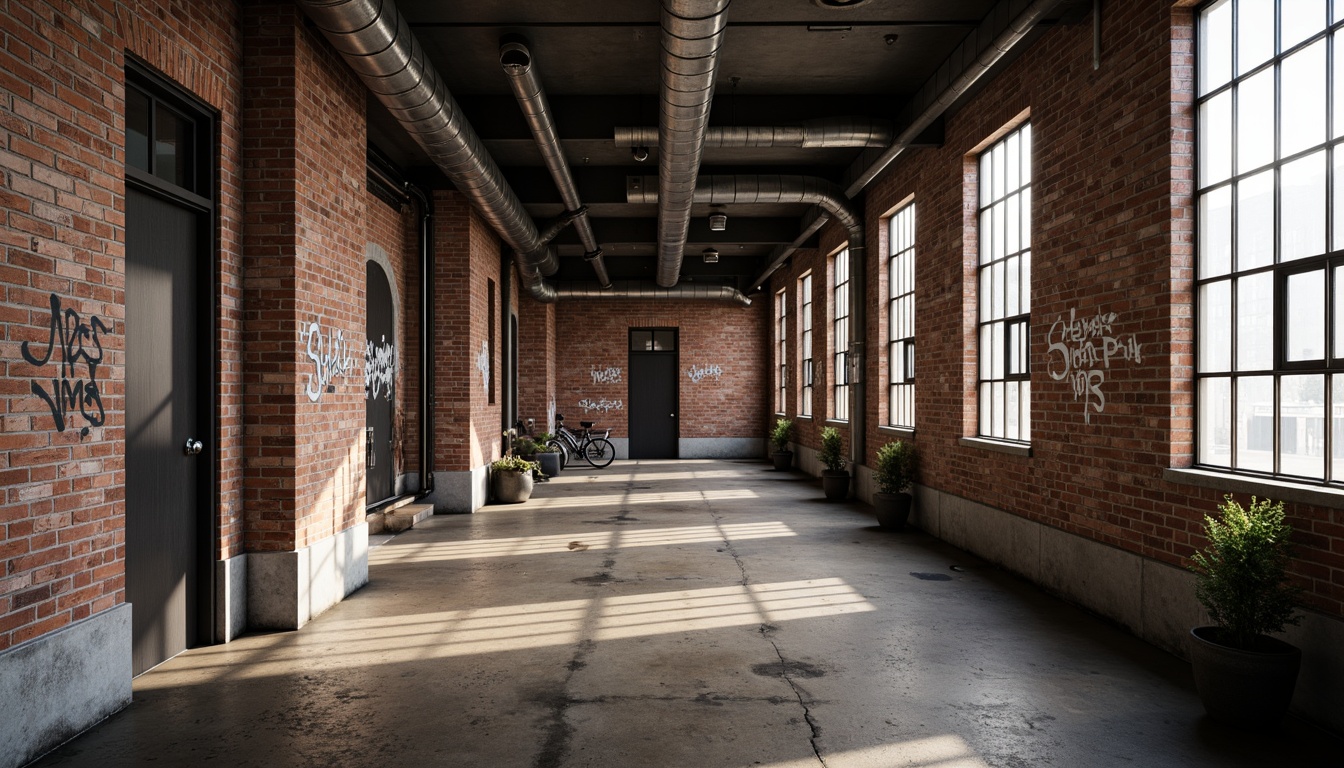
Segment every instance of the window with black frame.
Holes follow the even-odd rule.
[[[914,310],[915,206],[911,204],[902,208],[888,219],[889,250],[888,269],[888,425],[914,429],[914,401],[915,361],[914,334],[915,314]]]
[[[786,323],[787,319],[787,291],[782,289],[776,293],[776,336],[775,340],[776,356],[776,412],[781,414],[785,412],[787,405],[786,393],[787,373]]]
[[[813,388],[814,378],[812,324],[812,274],[806,274],[799,280],[800,309],[799,318],[800,338],[799,351],[801,363],[800,367],[801,383],[800,390],[799,415],[809,418],[812,414]]]
[[[849,249],[843,249],[834,256],[832,262],[833,287],[832,302],[833,340],[832,405],[831,418],[838,420],[847,420],[849,416],[849,394],[847,365],[849,341]]]
[[[1260,2],[1221,0],[1199,9],[1197,39],[1197,256],[1196,455],[1201,466],[1305,480],[1337,482],[1344,479],[1344,150],[1344,51],[1338,44],[1344,31],[1344,3],[1307,0]]]

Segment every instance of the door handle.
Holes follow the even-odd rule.
[[[188,438],[183,447],[184,455],[191,456],[197,455],[201,453],[203,449],[203,444],[199,439]]]
[[[675,413],[671,413],[673,414],[670,414],[670,418],[676,418],[676,414]]]

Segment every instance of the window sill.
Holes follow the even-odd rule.
[[[887,435],[903,439],[912,439],[916,436],[914,428],[899,427],[884,425],[879,425],[877,429],[879,434]]]
[[[813,417],[810,415],[798,415],[793,418],[800,420],[811,421]]]
[[[1336,509],[1344,509],[1344,489],[1329,487],[1304,485],[1282,480],[1254,477],[1219,471],[1202,469],[1169,468],[1164,471],[1164,480],[1174,483],[1213,489],[1228,492],[1248,493],[1264,498]]]
[[[1030,444],[1018,443],[1013,443],[985,438],[975,437],[963,437],[958,440],[960,446],[975,448],[1017,456],[1029,458],[1033,455]]]
[[[824,423],[828,426],[839,427],[849,427],[849,421],[847,420],[835,419],[827,418]]]

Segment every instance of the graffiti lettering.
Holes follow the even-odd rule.
[[[602,369],[594,367],[590,367],[590,373],[593,384],[614,384],[621,383],[622,369],[621,367],[610,366]]]
[[[381,343],[377,346],[370,340],[366,341],[365,368],[365,380],[366,398],[376,400],[381,396],[390,401],[392,399],[393,385],[397,362],[396,349],[392,343],[386,341],[386,337],[380,337]]]
[[[547,432],[555,432],[556,416],[557,410],[555,400],[552,395],[549,399],[547,409]]]
[[[608,400],[606,399],[594,400],[586,398],[579,401],[578,405],[584,409],[585,413],[592,411],[597,411],[603,413],[607,413],[614,410],[623,410],[623,400]]]
[[[483,340],[481,349],[476,360],[476,367],[481,374],[483,391],[489,393],[490,377],[490,368],[491,360],[488,343]]]
[[[47,365],[58,348],[61,352],[59,376],[52,378],[50,392],[35,380],[30,383],[31,392],[45,402],[50,410],[58,432],[64,432],[69,424],[68,417],[76,409],[88,424],[79,430],[81,438],[89,434],[90,428],[100,426],[105,422],[105,412],[97,379],[97,369],[103,357],[100,335],[111,330],[98,316],[91,316],[86,324],[75,309],[62,309],[62,301],[54,292],[50,297],[51,318],[45,352],[39,356],[31,351],[30,342],[24,341],[19,350],[25,361],[34,366],[42,367]],[[76,368],[82,360],[87,366],[88,379],[74,379]]]
[[[707,377],[712,377],[718,382],[723,372],[721,366],[714,364],[709,365],[701,366],[692,365],[685,373],[692,382],[698,383]]]
[[[1076,317],[1076,310],[1071,308],[1067,322],[1061,315],[1049,328],[1047,353],[1050,357],[1047,370],[1053,380],[1071,382],[1075,400],[1083,399],[1085,423],[1090,423],[1091,412],[1103,413],[1106,402],[1101,386],[1105,381],[1105,370],[1109,369],[1113,360],[1122,360],[1142,364],[1140,345],[1132,334],[1127,337],[1114,335],[1113,326],[1118,316],[1114,313],[1097,313],[1094,317],[1080,319]]]
[[[306,353],[314,366],[314,373],[309,374],[305,393],[311,402],[318,402],[324,392],[336,392],[333,382],[337,377],[351,375],[354,367],[354,359],[350,352],[350,344],[345,338],[342,329],[324,334],[320,325],[320,319],[316,319],[305,325],[300,324],[299,333],[300,343],[306,346]]]

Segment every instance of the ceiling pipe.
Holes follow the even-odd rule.
[[[761,203],[790,204],[812,204],[820,207],[846,227],[852,247],[863,247],[863,225],[861,217],[838,185],[822,178],[793,175],[708,175],[700,178],[694,187],[693,202],[698,204],[723,205]],[[657,178],[649,176],[629,176],[627,180],[627,203],[658,203]]]
[[[682,283],[670,288],[658,286],[647,281],[616,281],[608,288],[582,283],[559,283],[555,288],[558,299],[612,299],[627,298],[642,299],[730,301],[749,307],[753,301],[736,288],[731,286]]]
[[[719,51],[725,33],[729,0],[663,0],[660,19],[662,44],[659,131],[658,222],[657,226],[658,254],[656,278],[657,284],[668,289],[678,283],[690,220],[690,211],[703,151],[703,142],[711,105]]]
[[[507,35],[501,40],[500,62],[547,167],[568,211],[575,213],[573,221],[577,234],[585,249],[585,258],[592,266],[600,285],[608,288],[611,284],[604,262],[602,251],[596,239],[569,165],[564,155],[546,95],[539,79],[533,68],[533,59],[526,39],[519,35]]]
[[[541,279],[558,271],[558,261],[553,250],[540,241],[537,228],[446,87],[405,20],[389,0],[298,0],[299,5],[374,95],[403,126],[434,163],[474,205],[489,224],[514,251],[523,282],[538,300],[554,301],[554,294]]]
[[[889,122],[860,117],[808,120],[799,126],[768,126],[712,127],[705,130],[704,147],[764,148],[779,147],[812,149],[826,148],[887,147],[892,139],[892,130]],[[614,144],[618,147],[637,147],[655,145],[658,139],[658,129],[654,127],[616,127],[614,131]]]
[[[1027,36],[1030,31],[1060,4],[1062,0],[1034,0],[1027,8],[1010,22],[979,55],[972,64],[968,66],[920,112],[887,149],[858,174],[845,191],[847,197],[854,198],[893,161],[913,144],[917,137],[940,117],[996,64]],[[992,12],[987,19],[994,18]]]
[[[758,277],[749,284],[752,291],[760,289],[774,272],[779,269],[790,256],[800,248],[824,226],[830,219],[830,215],[814,208],[816,214],[803,229],[797,238],[786,246],[779,246],[771,253],[769,264]]]

